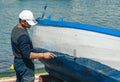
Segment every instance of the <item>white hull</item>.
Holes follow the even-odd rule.
[[[45,26],[37,26],[34,28],[33,37],[33,41],[34,47],[39,48],[39,47],[41,48],[48,49],[48,50],[60,52],[68,54],[72,56],[87,58],[94,60],[111,67],[116,69],[119,70],[120,70],[120,37],[118,37],[110,35],[94,32],[85,30],[70,28],[59,27]]]

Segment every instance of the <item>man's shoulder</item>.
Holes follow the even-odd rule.
[[[24,35],[28,35],[26,31],[22,29],[17,27],[18,26],[15,26],[12,31],[11,37],[15,39],[17,39],[21,36]]]

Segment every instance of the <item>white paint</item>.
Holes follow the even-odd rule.
[[[56,51],[72,55],[73,56],[88,58],[98,61],[113,68],[120,70],[120,37],[117,37],[105,34],[89,31],[77,29],[73,29],[61,27],[43,26],[38,26],[34,28],[33,37],[33,41],[34,47],[38,47],[43,48],[50,50]]]

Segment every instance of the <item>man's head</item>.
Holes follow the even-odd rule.
[[[22,26],[24,27],[28,27],[28,28],[32,26],[37,24],[37,23],[34,17],[32,12],[29,10],[23,10],[19,15],[19,20]]]

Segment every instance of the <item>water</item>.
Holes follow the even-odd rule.
[[[10,41],[10,36],[12,28],[18,23],[18,14],[24,9],[29,9],[34,12],[35,18],[42,16],[42,14],[44,10],[43,8],[46,3],[48,7],[45,14],[46,14],[45,17],[51,14],[52,18],[52,19],[56,20],[60,17],[62,17],[67,21],[71,21],[85,23],[94,25],[107,27],[111,28],[120,29],[120,0],[0,0],[0,73],[5,72],[12,72],[9,69],[10,64],[13,63],[13,58],[11,46]],[[41,68],[42,65],[36,60],[35,62],[36,68]],[[29,29],[31,35],[32,33],[32,29],[33,28]]]

